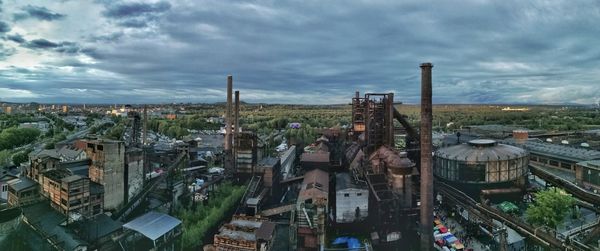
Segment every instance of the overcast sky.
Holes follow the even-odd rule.
[[[71,0],[0,0],[0,100],[17,102],[112,103],[213,102],[225,100],[226,75],[234,76],[234,89],[240,89],[242,100],[249,102],[322,104],[327,103],[348,103],[356,90],[363,92],[394,92],[396,101],[418,104],[420,92],[420,62],[433,62],[433,94],[435,103],[597,103],[600,99],[600,3],[596,0],[566,1],[494,1],[472,0],[450,1],[325,1],[321,0],[283,1],[165,0],[155,1]]]

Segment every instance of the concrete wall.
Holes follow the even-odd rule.
[[[127,189],[127,193],[129,200],[135,196],[140,193],[143,187],[144,173],[144,166],[143,151],[137,151],[135,152],[128,152],[127,155]]]
[[[365,189],[347,188],[336,192],[336,222],[341,223],[350,223],[356,221],[356,208],[358,207],[360,210],[360,220],[361,220],[368,216],[368,202],[369,192]]]
[[[104,186],[104,208],[108,210],[117,209],[124,201],[124,175],[125,149],[124,142],[120,141],[97,141],[88,143],[88,146],[85,151],[92,161],[89,171],[90,179]]]

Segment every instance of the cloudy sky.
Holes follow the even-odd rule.
[[[433,62],[434,103],[597,103],[600,99],[600,5],[596,0],[506,1],[465,0],[457,1],[345,1],[302,0],[289,1],[162,0],[158,1],[76,0],[0,0],[0,100],[18,102],[119,103],[212,102],[225,100],[226,75],[234,75],[234,88],[240,90],[243,101],[278,103],[347,103],[356,89],[362,92],[394,92],[396,98],[406,103],[418,103],[420,91],[419,63]]]

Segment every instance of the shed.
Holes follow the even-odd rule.
[[[181,233],[180,228],[182,222],[178,219],[173,217],[166,214],[151,211],[123,225],[124,229],[129,229],[141,234],[149,239],[153,242],[155,247],[158,246],[156,242],[161,241],[168,242],[167,238],[172,235],[177,235]],[[162,236],[162,240],[160,240]]]

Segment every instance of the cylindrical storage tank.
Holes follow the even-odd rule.
[[[479,139],[470,141],[466,144],[462,144],[439,149],[435,153],[435,161],[434,176],[450,182],[468,184],[497,184],[501,183],[514,182],[527,175],[528,167],[528,152],[521,148],[509,145],[499,144],[496,141],[487,139]]]

